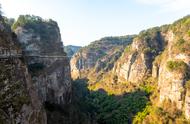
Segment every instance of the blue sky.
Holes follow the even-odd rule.
[[[190,0],[0,0],[0,2],[2,5],[2,10],[5,16],[10,17],[17,18],[21,14],[31,14],[40,16],[47,19],[51,18],[58,22],[61,31],[62,39],[65,45],[69,45],[69,44],[82,46],[87,45],[91,42],[106,36],[117,36],[131,34],[136,34],[145,29],[152,27],[170,23],[190,13]]]

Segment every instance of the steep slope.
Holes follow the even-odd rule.
[[[46,124],[47,122],[46,114],[42,104],[38,97],[37,92],[33,86],[32,85],[32,81],[29,73],[27,67],[23,61],[22,56],[22,51],[19,46],[15,34],[11,32],[9,25],[6,25],[2,17],[0,15],[0,70],[0,123],[3,124],[11,124],[15,123],[26,124]]]

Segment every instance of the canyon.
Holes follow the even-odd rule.
[[[190,52],[190,16],[186,16],[176,21],[172,24],[152,28],[142,31],[136,35],[129,35],[114,37],[105,37],[95,41],[84,47],[74,46],[64,47],[57,22],[50,19],[46,20],[38,16],[22,15],[11,25],[5,21],[5,17],[0,16],[0,112],[0,124],[112,124],[126,124],[130,123],[137,124],[150,124],[159,123],[170,124],[189,123],[190,115]]]

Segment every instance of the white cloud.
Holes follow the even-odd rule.
[[[184,11],[190,12],[190,0],[136,0],[138,3],[147,5],[151,5],[155,6],[160,7],[161,11],[168,12],[186,12]]]

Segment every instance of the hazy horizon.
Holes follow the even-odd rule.
[[[150,1],[146,0],[108,0],[96,0],[92,1],[88,0],[53,0],[55,1],[47,0],[43,0],[39,1],[35,0],[26,0],[28,1],[21,0],[17,1],[11,0],[0,0],[2,7],[3,15],[8,17],[17,18],[19,15],[24,14],[36,15],[46,19],[50,18],[58,22],[60,29],[64,45],[73,45],[82,46],[87,45],[91,42],[99,39],[103,37],[112,36],[121,36],[131,34],[137,34],[141,31],[149,28],[166,24],[170,24],[174,21],[187,15],[190,13],[190,1],[186,0],[154,0]]]

